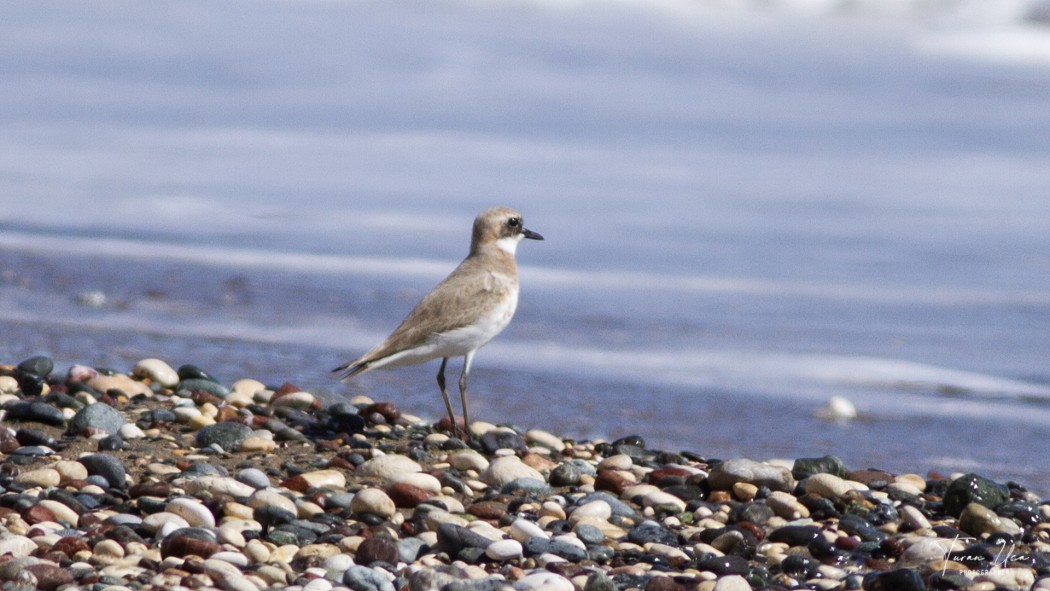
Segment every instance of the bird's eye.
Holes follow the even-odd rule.
[[[517,217],[513,217],[509,219],[507,223],[509,227],[514,228],[519,227],[521,224],[521,219]]]

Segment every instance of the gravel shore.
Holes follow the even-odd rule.
[[[127,372],[76,365],[61,374],[46,357],[0,366],[0,566],[2,589],[133,590],[159,589],[421,591],[623,591],[746,591],[750,589],[986,590],[1050,588],[1050,506],[1018,483],[996,483],[977,474],[921,475],[849,469],[833,456],[792,460],[714,459],[693,452],[648,450],[642,435],[613,441],[574,441],[540,430],[475,423],[470,445],[449,437],[449,423],[429,424],[391,404],[361,398],[329,405],[291,384],[268,386],[250,378],[223,385],[198,368],[145,358]]]

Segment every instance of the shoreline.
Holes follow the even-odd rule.
[[[192,365],[175,369],[159,359],[141,360],[128,371],[104,372],[78,364],[62,375],[50,359],[38,357],[0,367],[0,452],[0,580],[17,588],[109,590],[179,588],[417,591],[493,591],[497,589],[572,591],[721,591],[794,588],[845,589],[1050,589],[1050,505],[1020,485],[1002,485],[972,473],[943,479],[875,470],[849,470],[835,456],[766,463],[744,458],[711,461],[698,454],[647,449],[642,435],[611,441],[571,441],[536,428],[523,432],[476,421],[471,446],[447,437],[447,420],[434,427],[390,404],[362,398],[329,404],[289,383],[273,389],[251,378],[223,385]]]

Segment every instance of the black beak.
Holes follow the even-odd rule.
[[[543,236],[538,233],[532,231],[524,228],[523,227],[522,231],[524,238],[536,240],[544,240]]]

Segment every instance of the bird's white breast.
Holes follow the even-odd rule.
[[[515,312],[518,300],[518,286],[513,280],[505,276],[494,274],[492,279],[498,282],[509,284],[506,288],[495,292],[500,295],[481,311],[473,323],[435,336],[442,356],[460,356],[479,348],[496,336],[509,324]]]

